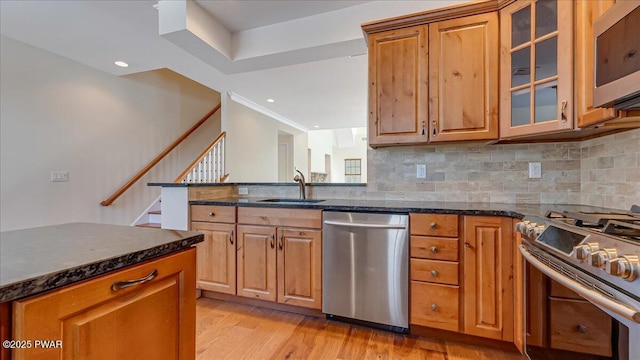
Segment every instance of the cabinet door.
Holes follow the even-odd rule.
[[[427,142],[427,81],[428,61],[427,26],[418,26],[409,28],[390,31],[369,35],[369,145],[373,147],[377,145]]]
[[[192,222],[191,227],[191,231],[196,231],[203,232],[205,236],[204,242],[197,244],[197,287],[204,290],[215,291],[235,295],[236,293],[236,267],[235,224],[230,224],[214,223]]]
[[[577,111],[578,127],[587,127],[608,120],[615,118],[617,114],[616,110],[611,108],[593,108],[593,90],[595,85],[594,76],[594,58],[595,54],[594,33],[593,25],[595,20],[613,5],[614,0],[592,0],[588,1],[576,1],[576,74]]]
[[[322,234],[320,230],[300,229],[284,229],[278,228],[278,237],[277,273],[278,281],[278,302],[293,305],[321,309],[321,282],[322,266],[321,262]]]
[[[276,227],[237,225],[237,295],[271,301],[276,301]]]
[[[135,359],[195,359],[195,249],[189,249],[176,255],[172,255],[49,293],[13,303],[14,319],[13,339],[62,340],[63,347],[56,348],[43,348],[34,346],[30,349],[15,349],[13,355],[15,359]],[[144,278],[157,269],[157,277],[144,283],[114,291],[111,285],[117,282]]]
[[[498,41],[499,37],[498,13],[489,13],[429,24],[429,142],[498,139],[498,99],[499,67],[498,63],[499,51]]]
[[[501,31],[501,69],[500,73],[501,85],[500,132],[502,137],[509,137],[547,133],[573,128],[573,1],[543,0],[522,0],[509,5],[500,11]]]
[[[464,322],[464,332],[468,334],[508,341],[513,341],[513,312],[512,239],[511,220],[507,218],[479,216],[465,216],[464,221],[463,286]]]

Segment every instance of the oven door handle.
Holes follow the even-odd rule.
[[[577,293],[588,301],[601,306],[625,318],[640,324],[640,311],[614,301],[603,295],[593,290],[588,289],[560,274],[532,256],[529,253],[524,245],[519,245],[519,250],[522,254],[525,260],[549,277],[573,291]]]

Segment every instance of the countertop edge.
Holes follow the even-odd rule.
[[[286,186],[297,187],[300,185],[295,182],[281,182],[263,183],[245,182],[223,183],[166,183],[152,182],[147,184],[147,186],[174,187],[196,187],[219,186]],[[314,187],[366,187],[368,183],[306,183],[306,186]]]
[[[86,280],[150,260],[181,251],[189,248],[197,243],[204,241],[204,234],[199,234],[187,238],[126,254],[112,258],[82,265],[56,272],[42,275],[3,286],[0,293],[0,302],[6,302],[28,297],[56,289]]]
[[[521,219],[527,215],[511,210],[487,209],[453,209],[441,208],[419,207],[399,207],[377,206],[358,206],[336,205],[324,205],[317,203],[313,204],[303,203],[304,204],[291,203],[249,202],[221,200],[193,200],[188,202],[191,205],[216,205],[227,206],[250,207],[279,208],[318,209],[329,211],[356,212],[396,213],[404,214],[411,213],[449,214],[464,215],[475,215],[502,216]]]

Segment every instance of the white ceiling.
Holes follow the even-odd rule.
[[[26,0],[20,1],[0,0],[0,34],[63,56],[113,75],[121,75],[163,68],[168,68],[220,92],[232,92],[255,104],[309,129],[314,129],[317,124],[322,129],[365,126],[367,114],[367,56],[348,57],[366,53],[366,44],[360,28],[360,23],[461,3],[469,0],[383,1],[330,1],[326,0],[304,1],[214,1],[200,0],[196,3],[185,0],[161,1],[159,10],[153,7],[157,1],[139,0],[122,1],[102,0]],[[116,59],[130,63],[130,68],[123,69],[112,64]],[[275,103],[266,103],[267,98],[275,99]]]

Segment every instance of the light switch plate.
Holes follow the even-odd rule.
[[[426,164],[418,164],[416,167],[416,178],[422,179],[426,178]]]
[[[541,163],[539,162],[530,162],[529,165],[529,178],[541,178]]]

